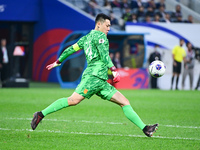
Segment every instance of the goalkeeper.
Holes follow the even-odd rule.
[[[116,83],[120,81],[120,76],[112,62],[109,56],[109,43],[107,37],[107,35],[110,29],[111,24],[110,23],[110,19],[107,15],[100,13],[102,14],[98,14],[95,20],[95,29],[90,31],[87,35],[79,39],[79,41],[66,49],[65,50],[58,59],[58,60],[51,64],[46,67],[49,70],[60,65],[66,58],[75,52],[79,50],[84,49],[85,54],[88,65],[84,72],[80,83],[75,90],[75,91],[70,97],[62,98],[57,100],[53,103],[43,110],[35,113],[34,114],[31,124],[32,129],[35,130],[40,121],[47,115],[51,113],[55,112],[63,108],[76,105],[86,98],[90,98],[91,96],[95,94],[104,99],[112,102],[117,104],[122,107],[122,109],[126,117],[143,131],[146,136],[151,137],[157,128],[159,124],[155,124],[150,126],[144,124],[140,118],[132,108],[128,100],[118,91],[117,91],[115,87],[111,85],[107,82],[108,77],[107,72],[109,67],[112,72],[113,76],[113,81]]]

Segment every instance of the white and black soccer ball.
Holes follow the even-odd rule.
[[[156,78],[158,78],[164,75],[166,68],[166,67],[162,61],[156,60],[152,62],[149,66],[149,71],[150,75]]]

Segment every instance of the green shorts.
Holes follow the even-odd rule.
[[[111,85],[105,80],[99,78],[95,76],[89,75],[87,75],[82,77],[81,81],[77,87],[75,91],[77,93],[88,99],[95,94],[103,99],[108,100],[112,99],[111,98],[117,91],[115,87]]]

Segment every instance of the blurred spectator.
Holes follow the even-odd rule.
[[[125,30],[125,25],[127,21],[131,21],[132,19],[131,9],[130,8],[126,8],[125,11],[125,13],[123,13],[122,18],[124,21],[124,23],[121,28],[123,29],[121,30]]]
[[[109,55],[113,63],[114,55],[113,53],[109,53]]]
[[[118,21],[115,17],[113,13],[112,12],[110,13],[111,25],[119,25]]]
[[[125,11],[125,13],[123,13],[122,18],[124,21],[124,22],[131,21],[132,17],[131,10],[130,8],[126,8]]]
[[[154,11],[156,9],[156,5],[154,0],[149,0],[148,3],[148,9],[150,6],[153,10]]]
[[[154,17],[154,21],[152,22],[160,22],[160,17],[157,13]]]
[[[188,15],[188,19],[184,21],[187,23],[193,23],[193,16],[192,15]]]
[[[193,78],[194,74],[193,73],[195,57],[195,53],[192,48],[192,45],[189,41],[187,44],[186,58],[185,56],[184,63],[184,68],[182,82],[182,89],[184,89],[186,76],[189,75],[190,83],[190,90],[192,90],[193,86]]]
[[[96,8],[98,8],[99,7],[97,2],[94,0],[90,0],[87,7],[86,8],[86,13],[87,11],[90,15],[95,16],[96,16]]]
[[[148,7],[147,10],[146,15],[151,16],[149,17],[154,17],[154,11],[152,7]]]
[[[162,6],[165,8],[166,8],[165,4],[165,0],[160,0],[160,1],[156,3],[156,9],[159,9],[161,5]]]
[[[162,20],[163,18],[164,20],[166,12],[164,7],[162,6],[160,6],[159,11],[155,14],[158,14]]]
[[[131,22],[136,23],[138,22],[137,17],[137,15],[133,13],[132,16]]]
[[[184,60],[186,55],[185,51],[183,47],[184,43],[184,39],[180,39],[179,44],[180,45],[175,46],[172,51],[173,61],[173,75],[171,81],[171,91],[173,88],[173,84],[175,76],[176,76],[176,90],[178,90],[178,86],[179,76],[181,72],[182,61]]]
[[[109,0],[105,0],[104,2],[104,6],[103,7],[108,10],[110,10],[108,11],[112,10],[111,4]]]
[[[120,52],[116,52],[115,54],[114,61],[113,62],[117,69],[118,68],[122,68],[121,64],[121,60],[120,55],[121,57]]]
[[[131,8],[133,9],[137,8],[137,9],[142,6],[142,1],[140,0],[132,0],[131,3]]]
[[[7,49],[7,43],[6,39],[1,39],[1,51],[3,55],[2,66],[3,64],[1,74],[1,80],[2,82],[9,78],[9,57]]]
[[[147,15],[145,18],[145,22],[147,23],[151,23],[152,21],[151,22],[151,17]]]
[[[137,16],[138,18],[141,17],[145,17],[144,7],[142,6],[140,6],[137,12]]]
[[[170,14],[166,13],[165,15],[164,22],[169,23],[171,23],[171,19]]]
[[[147,3],[151,0],[142,0],[142,5],[145,9],[148,8],[149,4]]]
[[[158,51],[159,45],[155,45],[154,48],[154,52],[151,53],[149,59],[149,63],[150,65],[153,61],[157,60],[161,60],[161,55]],[[157,83],[157,78],[155,78],[151,76],[150,80],[151,82],[151,88],[156,89],[158,88]]]
[[[116,7],[121,8],[121,4],[120,4],[119,0],[114,0],[111,2],[111,6],[112,8]]]
[[[98,8],[99,6],[96,0],[90,0],[89,5],[90,3],[90,7],[91,6],[94,8]]]
[[[174,22],[181,23],[183,22],[182,17],[182,15],[178,15],[176,18],[176,21]]]
[[[121,4],[120,4],[122,9],[130,8],[130,3],[129,5],[128,0],[122,0]]]
[[[174,17],[177,18],[178,16],[182,16],[181,7],[180,5],[176,5],[175,10]]]

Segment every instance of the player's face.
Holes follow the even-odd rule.
[[[110,27],[111,25],[109,20],[107,19],[102,23],[100,23],[99,28],[99,30],[107,35],[110,29]]]

